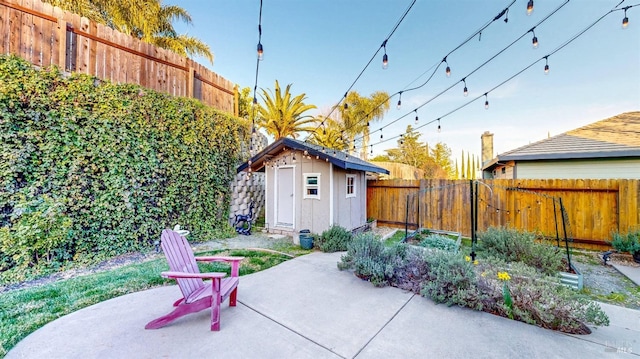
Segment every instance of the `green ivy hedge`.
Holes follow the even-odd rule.
[[[117,85],[84,75],[62,75],[57,68],[37,70],[29,63],[15,57],[0,56],[0,272],[6,280],[9,273],[18,273],[15,269],[55,267],[68,260],[91,261],[146,248],[159,238],[162,229],[178,224],[191,231],[193,240],[207,239],[230,230],[227,222],[230,197],[230,181],[235,177],[235,169],[244,152],[248,129],[245,121],[202,105],[198,100],[174,97],[133,85]]]

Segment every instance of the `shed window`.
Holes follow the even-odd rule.
[[[308,199],[320,199],[320,173],[306,173],[302,176],[304,176],[304,193],[303,198]]]
[[[346,177],[346,196],[347,198],[352,197],[356,197],[356,175],[351,174],[347,174]]]
[[[501,173],[504,174],[506,173],[506,167],[502,167],[501,169]]]

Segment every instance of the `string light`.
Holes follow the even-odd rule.
[[[504,22],[507,23],[508,23],[508,13],[509,9],[507,8],[505,13],[505,17]]]
[[[462,79],[463,84],[464,84],[463,94],[466,98],[468,95],[468,90],[466,82],[466,77]]]
[[[437,130],[439,134],[441,131],[440,117],[439,119],[438,117],[437,122],[438,120],[438,125]]]
[[[417,109],[413,111],[416,113],[415,120],[415,124],[418,124],[419,120],[418,114],[417,113]]]
[[[397,103],[397,109],[400,110],[401,108],[401,101],[402,91],[400,91],[399,94],[399,99]]]
[[[548,56],[544,56],[545,60],[544,73],[547,74],[549,73]]]
[[[373,145],[370,145],[370,154],[373,155]]]
[[[532,41],[532,45],[534,49],[538,48],[538,38],[536,37],[534,29],[532,27],[531,31],[533,35]]]
[[[489,93],[486,93],[484,94],[485,98],[485,109],[489,109],[488,94]]]
[[[380,140],[381,142],[383,140],[383,136],[382,131],[381,129]]]
[[[400,145],[403,145],[404,143],[404,138],[402,133],[400,136]]]
[[[257,50],[258,60],[261,61],[263,60],[263,45],[259,42],[257,46]]]
[[[348,108],[347,97],[347,93],[345,93],[344,96],[344,109],[347,110]],[[323,123],[321,125],[325,124],[324,123],[324,120]]]
[[[534,5],[533,0],[529,0],[527,4],[526,12],[529,17],[532,13],[534,9]]]
[[[382,45],[384,52],[382,63],[382,67],[383,69],[387,69],[388,67],[388,56],[386,52],[386,49],[387,39],[385,39]]]
[[[629,6],[626,7],[622,9],[624,9],[624,17],[622,21],[622,28],[625,29],[628,27],[628,23],[629,21],[626,13]]]
[[[447,57],[445,56],[442,61],[443,62],[447,65],[445,71],[446,76],[449,77],[450,77],[451,73],[451,70],[449,65],[447,61]]]

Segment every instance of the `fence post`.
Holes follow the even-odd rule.
[[[59,42],[58,51],[59,57],[57,65],[61,68],[62,72],[67,70],[66,66],[67,60],[66,62],[67,48],[67,22],[62,19],[58,19],[57,25],[57,29]]]
[[[239,117],[239,88],[238,84],[235,84],[234,87],[234,115],[237,117]]]
[[[194,96],[194,68],[188,65],[187,70],[187,97],[189,98],[193,98]]]

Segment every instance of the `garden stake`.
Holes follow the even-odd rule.
[[[571,270],[571,262],[568,244],[568,241],[566,229],[565,216],[563,215],[563,225],[565,244],[566,249],[568,264],[568,272],[572,271]],[[565,211],[561,197],[559,197],[560,208],[562,213],[564,214]]]
[[[475,251],[475,246],[476,242],[474,226],[474,220],[475,216],[474,211],[474,201],[473,184],[473,180],[469,180],[470,186],[470,214],[471,224],[470,222],[471,232],[472,248],[471,257],[472,261],[475,261],[476,254]]]
[[[559,249],[560,242],[559,237],[558,224],[557,217],[556,202],[556,198],[553,199],[554,213],[554,217],[556,232],[556,236],[557,246]]]

